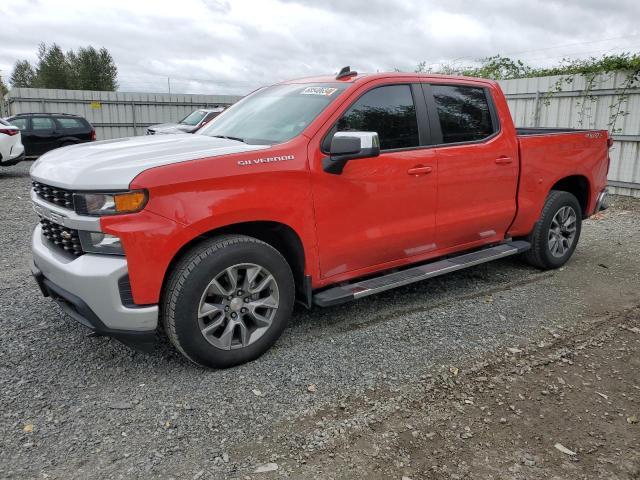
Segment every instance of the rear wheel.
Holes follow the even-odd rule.
[[[570,193],[562,191],[551,191],[545,202],[540,218],[529,238],[531,249],[524,254],[525,261],[537,267],[544,269],[551,269],[560,267],[566,263],[572,255],[577,245],[581,231],[582,211],[579,203],[575,196]]]
[[[240,364],[255,359],[271,347],[279,337],[286,326],[291,315],[294,301],[294,281],[289,265],[279,252],[271,246],[252,237],[233,235],[208,240],[189,251],[176,266],[169,279],[163,295],[162,310],[163,324],[169,338],[176,348],[193,362],[207,367],[224,368]]]

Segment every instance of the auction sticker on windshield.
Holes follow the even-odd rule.
[[[313,95],[330,96],[338,90],[337,88],[329,87],[307,87],[299,93],[306,95]]]

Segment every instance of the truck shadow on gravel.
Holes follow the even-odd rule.
[[[371,328],[412,314],[424,312],[456,302],[485,297],[546,278],[552,274],[525,265],[517,259],[509,258],[469,269],[399,288],[340,306],[325,308],[315,307],[311,310],[296,304],[291,321],[279,341],[261,358],[266,359],[280,354],[282,350],[301,343],[307,343],[362,329]],[[194,365],[177,353],[164,334],[160,332],[157,346],[152,353],[135,352],[113,339],[102,337],[87,339],[104,349],[114,350],[107,356],[126,355],[130,361],[170,363],[193,368]],[[71,319],[64,319],[71,330],[68,335],[75,337],[88,335],[85,329],[73,323]]]
[[[509,258],[412,284],[339,306],[327,308],[315,307],[312,311],[297,305],[288,328],[289,334],[299,329],[317,330],[305,332],[309,334],[317,333],[322,336],[331,333],[347,332],[369,327],[382,322],[420,312],[425,312],[455,302],[487,296],[544,279],[554,273],[544,272],[523,264],[518,258]]]

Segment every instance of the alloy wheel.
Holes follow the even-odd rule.
[[[570,250],[574,242],[576,235],[577,216],[575,210],[570,206],[563,206],[553,217],[548,234],[548,244],[550,253],[557,258],[563,257],[568,250]]]
[[[247,347],[258,340],[271,326],[279,305],[279,292],[276,280],[266,268],[252,263],[245,263],[232,266],[217,274],[208,285],[202,294],[198,310],[198,321],[201,332],[205,339],[216,348],[227,350]]]

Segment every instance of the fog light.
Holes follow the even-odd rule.
[[[80,239],[83,250],[88,253],[95,253],[117,255],[124,255],[124,251],[119,237],[101,232],[96,232],[80,231],[79,234]]]

